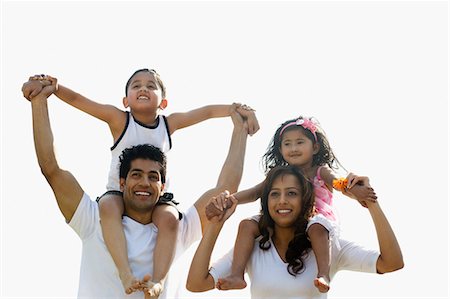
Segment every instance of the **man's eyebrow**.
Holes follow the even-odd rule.
[[[145,171],[139,168],[133,168],[129,170],[131,171],[129,172],[143,172]],[[160,172],[156,170],[151,170],[147,173],[156,174],[160,175]]]

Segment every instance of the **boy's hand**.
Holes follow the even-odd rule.
[[[248,134],[251,136],[255,134],[259,129],[260,127],[257,119],[255,114],[255,110],[251,108],[251,107],[244,104],[245,105],[238,105],[236,109],[237,112],[247,121],[248,129]]]

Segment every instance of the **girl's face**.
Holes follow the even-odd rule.
[[[293,174],[283,174],[274,180],[273,184],[268,196],[268,211],[276,226],[281,227],[293,227],[301,212],[302,201],[300,188],[298,180]]]
[[[312,165],[313,157],[319,150],[318,144],[313,143],[304,133],[302,129],[298,128],[293,128],[295,129],[286,130],[281,137],[281,146],[280,151],[283,158],[288,164],[301,167],[309,167]]]
[[[143,71],[136,74],[132,79],[130,84],[128,88],[128,95],[124,99],[124,105],[126,108],[129,107],[133,110],[141,109],[144,110],[157,111],[162,100],[162,96],[161,89],[158,84],[154,75],[148,72]]]

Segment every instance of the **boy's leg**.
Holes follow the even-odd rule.
[[[260,234],[257,221],[246,219],[240,222],[234,249],[231,275],[224,278],[218,278],[217,288],[221,290],[238,289],[244,289],[247,285],[244,278],[244,274],[247,263],[253,250],[255,240]]]
[[[329,291],[330,287],[330,278],[329,274],[330,270],[330,248],[329,233],[327,229],[320,224],[316,223],[310,226],[307,232],[315,255],[317,264],[318,272],[317,276],[314,281],[315,286],[321,293],[325,293]]]
[[[155,285],[148,291],[154,296],[158,296],[161,291],[162,293],[164,279],[165,279],[172,263],[175,253],[178,230],[179,222],[179,212],[174,206],[167,204],[161,204],[156,206],[153,212],[152,219],[153,223],[157,226],[158,230],[157,239],[153,255],[153,272],[152,281]]]
[[[124,209],[122,196],[120,192],[107,192],[98,199],[102,231],[105,243],[109,251],[118,270],[120,278],[124,287],[125,292],[129,294],[135,291],[138,284],[138,280],[134,276],[129,265],[126,241],[122,223],[122,217]]]

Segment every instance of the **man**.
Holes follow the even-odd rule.
[[[104,242],[101,230],[98,205],[85,193],[71,172],[59,168],[53,148],[53,138],[48,114],[47,99],[56,88],[56,80],[53,80],[51,85],[47,86],[37,95],[31,99],[34,141],[39,165],[44,176],[53,190],[60,210],[68,223],[83,241],[79,289],[78,296],[84,298],[143,298],[150,298],[149,292],[136,292],[130,295],[125,296],[116,268]],[[156,148],[149,146],[140,146],[124,151],[122,157],[120,185],[123,193],[126,216],[122,218],[127,241],[129,261],[134,274],[141,279],[142,290],[146,291],[145,287],[152,287],[150,274],[153,266],[153,251],[157,235],[157,231],[152,223],[152,211],[159,198],[164,187],[165,173],[165,156]],[[232,116],[234,128],[228,154],[218,179],[216,187],[204,193],[184,214],[179,226],[177,248],[178,256],[195,241],[199,239],[207,221],[205,213],[205,206],[210,198],[225,190],[236,192],[242,176],[247,134],[247,127],[238,113],[234,112]]]

